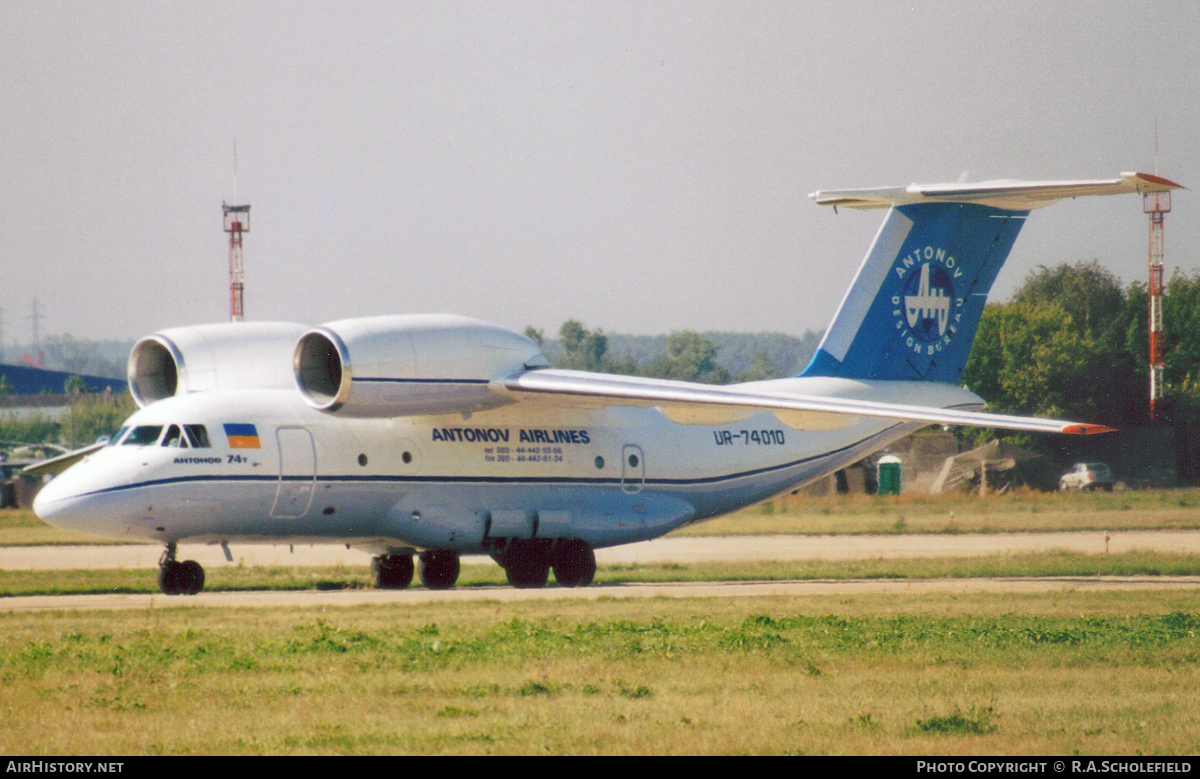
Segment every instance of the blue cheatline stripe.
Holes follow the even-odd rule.
[[[277,483],[282,480],[292,482],[410,483],[415,484],[444,483],[524,484],[544,484],[621,485],[621,478],[552,477],[466,476],[398,476],[383,475],[375,476],[350,475],[332,476],[256,476],[202,475],[169,478],[113,487],[73,496],[77,498],[169,484],[201,482],[260,482]],[[646,485],[679,486],[714,484],[789,469],[840,454],[860,446],[893,430],[904,423],[897,423],[879,432],[843,447],[816,455],[776,465],[716,476],[690,479],[656,479],[632,480]]]
[[[352,381],[359,382],[390,383],[421,383],[444,384],[490,384],[490,380],[484,379],[448,379],[412,378],[386,378],[364,377],[354,377]]]

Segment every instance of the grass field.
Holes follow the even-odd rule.
[[[360,607],[313,613],[302,610],[255,610],[252,620],[237,610],[176,608],[140,611],[0,615],[0,749],[11,754],[271,753],[774,754],[1195,754],[1200,748],[1200,622],[1194,594],[1060,593],[1046,596],[899,596],[568,603],[537,602]]]
[[[1200,747],[1200,614],[1195,593],[1070,591],[1041,595],[952,595],[496,602],[246,610],[189,607],[186,597],[140,611],[0,613],[0,750],[13,754],[909,754],[1195,754]],[[689,529],[685,533],[907,533],[1200,527],[1200,490],[1102,495],[905,498],[833,497],[753,509]],[[1135,552],[1102,556],[1054,552],[988,557],[602,567],[598,582],[1159,574],[1200,575],[1200,556]],[[153,571],[0,571],[0,595],[156,591]],[[368,586],[366,567],[272,568],[229,566],[209,569],[207,589],[336,589]],[[79,543],[24,511],[0,513],[0,544]],[[464,564],[460,587],[501,584],[499,566]]]

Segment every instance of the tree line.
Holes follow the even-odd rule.
[[[986,305],[962,382],[986,400],[993,412],[1054,417],[1100,423],[1123,429],[1148,424],[1148,294],[1145,282],[1125,284],[1094,261],[1037,268],[1009,300]],[[811,355],[820,336],[810,332],[800,339],[776,333],[753,334],[680,332],[658,337],[609,334],[573,319],[562,323],[556,341],[530,325],[524,333],[540,345],[555,367],[717,384],[774,378],[798,374]],[[1161,412],[1162,420],[1184,430],[1200,429],[1200,273],[1175,272],[1165,284],[1163,305],[1165,364],[1165,397]],[[112,433],[134,406],[126,394],[117,400],[83,397],[76,409],[76,441]],[[62,440],[69,434],[64,423],[37,416],[19,421],[14,415],[0,415],[0,440],[34,442]],[[81,368],[92,344],[67,338],[61,343]],[[1008,434],[994,431],[968,431],[967,436],[977,443]],[[1038,446],[1034,438],[1017,435],[1023,444]]]
[[[1007,302],[987,304],[980,322],[974,346],[964,372],[964,384],[988,401],[992,411],[1058,417],[1122,427],[1144,426],[1149,421],[1148,292],[1145,282],[1136,281],[1124,287],[1118,278],[1094,261],[1037,268]],[[1165,422],[1187,423],[1196,420],[1200,406],[1200,275],[1176,271],[1165,285],[1163,300],[1165,367],[1165,396],[1161,411]]]
[[[560,327],[557,340],[546,337],[544,331],[528,326],[524,334],[539,345],[552,365],[560,368],[718,384],[762,380],[797,374],[812,356],[820,335],[811,331],[798,338],[780,333],[733,333],[682,331],[665,336],[634,336],[606,333],[601,329],[591,330],[573,318]]]

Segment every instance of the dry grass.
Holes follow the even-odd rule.
[[[30,546],[92,544],[120,544],[121,542],[63,530],[46,524],[31,511],[26,509],[0,509],[0,546]]]
[[[22,754],[263,753],[645,754],[814,753],[992,754],[1141,753],[1194,754],[1200,747],[1200,712],[1193,704],[1200,687],[1200,624],[1193,594],[1069,593],[1045,596],[969,596],[808,598],[574,603],[457,604],[352,608],[318,613],[295,610],[256,610],[252,621],[239,611],[187,609],[0,616],[0,751]]]
[[[1176,529],[1200,529],[1200,489],[1182,489],[1111,493],[1044,493],[1021,491],[1000,495],[974,496],[952,495],[908,495],[894,496],[838,495],[818,497],[790,496],[785,500],[768,501],[726,516],[674,531],[678,535],[860,534],[981,533]]]

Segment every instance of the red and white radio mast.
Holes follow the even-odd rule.
[[[242,234],[250,231],[250,205],[229,205],[223,201],[223,210],[224,232],[230,233],[229,253],[231,322],[240,322],[244,320],[244,274],[242,240]],[[234,146],[234,198],[237,199],[237,153],[235,139]]]
[[[1150,371],[1150,395],[1149,412],[1150,420],[1154,421],[1158,415],[1163,397],[1163,375],[1164,359],[1162,299],[1163,289],[1163,265],[1164,253],[1163,234],[1164,214],[1171,212],[1171,191],[1143,193],[1143,211],[1149,216],[1149,342],[1148,359]],[[1157,122],[1155,136],[1157,175]]]

